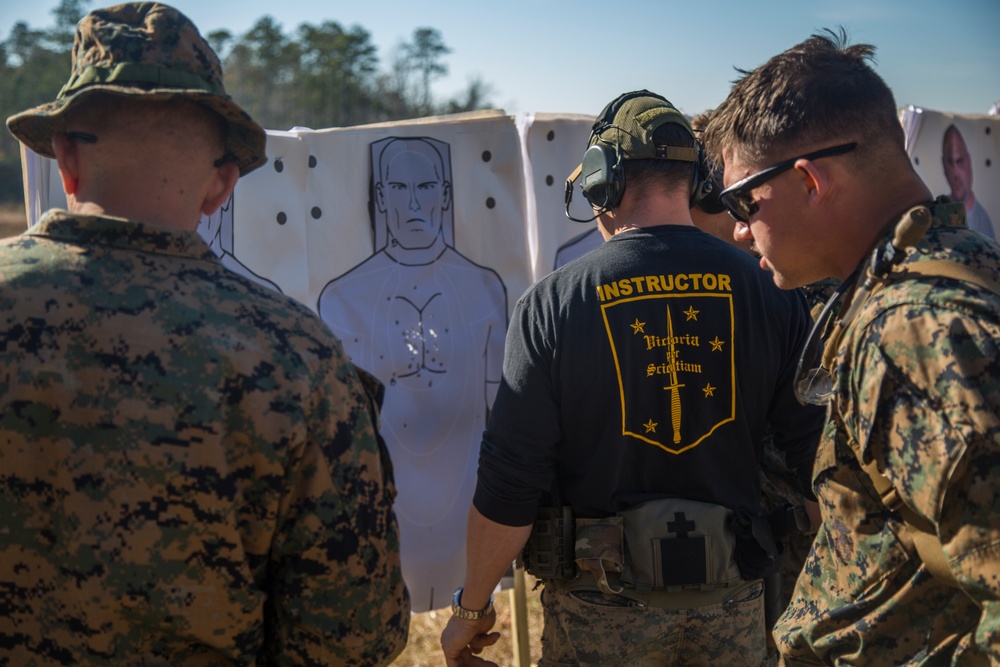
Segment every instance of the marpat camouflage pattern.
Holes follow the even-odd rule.
[[[27,233],[0,243],[0,650],[0,665],[15,667],[58,665],[377,665],[388,663],[405,646],[410,616],[409,599],[401,576],[391,466],[379,443],[363,386],[337,340],[311,310],[226,270],[197,233],[51,210]]]
[[[817,453],[814,482],[824,519],[789,607],[778,623],[774,635],[787,665],[863,665],[870,667],[909,665],[1000,665],[1000,332],[1000,296],[983,287],[945,277],[922,277],[895,282],[872,295],[842,339],[836,358],[836,390],[827,427]],[[962,204],[936,204],[931,229],[901,267],[917,266],[925,260],[944,260],[966,265],[996,281],[1000,275],[1000,245],[965,229]],[[906,505],[933,524],[959,589],[933,576],[914,549],[909,526],[885,507],[859,462],[875,459]]]

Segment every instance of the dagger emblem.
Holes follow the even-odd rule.
[[[667,317],[669,345],[667,355],[671,385],[662,388],[671,392],[670,403],[673,432],[673,441],[676,445],[681,439],[680,429],[681,421],[681,406],[679,389],[685,385],[678,383],[677,370],[677,358],[679,354],[676,349],[676,345],[673,330],[670,308],[667,305]]]

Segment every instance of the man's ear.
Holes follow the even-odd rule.
[[[801,159],[795,162],[794,168],[800,177],[801,186],[808,199],[810,205],[814,205],[824,200],[828,195],[832,185],[830,172],[819,165],[814,161]]]
[[[383,183],[380,181],[375,184],[375,198],[376,206],[379,212],[385,212],[386,208],[384,190]]]
[[[201,208],[202,213],[209,216],[215,213],[230,197],[240,176],[238,166],[232,162],[227,162],[216,168],[216,173],[206,191]]]
[[[64,191],[67,196],[76,196],[79,185],[79,156],[77,143],[61,132],[55,132],[51,141]]]

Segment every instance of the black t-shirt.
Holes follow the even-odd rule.
[[[812,323],[801,292],[780,290],[749,254],[690,226],[660,226],[623,233],[537,282],[518,300],[507,335],[503,377],[482,442],[474,506],[488,519],[515,527],[531,523],[543,493],[556,493],[545,501],[570,505],[577,516],[606,516],[655,497],[682,497],[755,512],[760,504],[759,464],[762,440],[768,430],[807,485],[824,414],[820,408],[799,406],[792,391],[798,354]]]

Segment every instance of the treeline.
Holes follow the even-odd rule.
[[[445,59],[450,52],[438,30],[426,27],[415,28],[410,40],[398,45],[383,65],[369,32],[360,26],[345,27],[335,21],[301,25],[290,35],[271,16],[263,16],[242,36],[220,30],[204,34],[223,61],[227,92],[267,129],[288,129],[296,125],[314,128],[338,127],[489,108],[489,86],[476,78],[454,99],[437,100],[431,92],[432,83],[449,72]],[[0,43],[0,114],[4,119],[22,110],[52,100],[69,76],[70,56],[76,23],[85,15],[92,0],[64,0],[53,10],[54,26],[36,31],[22,21],[15,24],[6,40]],[[22,201],[23,195],[18,142],[5,130],[0,135],[0,202]]]

